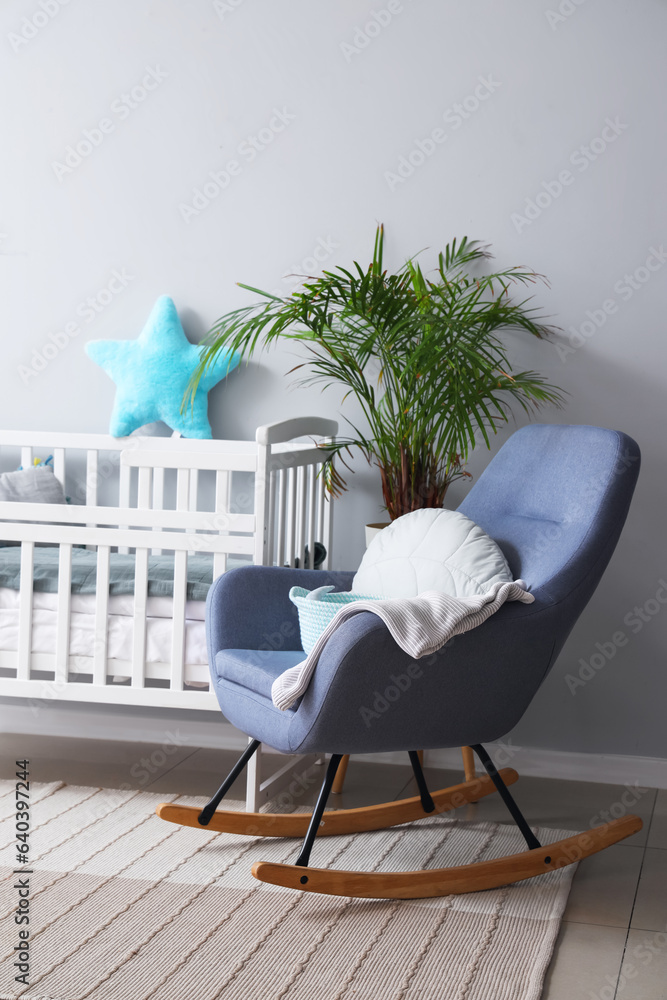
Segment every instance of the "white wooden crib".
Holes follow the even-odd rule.
[[[67,505],[0,501],[0,557],[21,567],[16,588],[0,586],[0,694],[38,701],[57,698],[69,701],[209,710],[218,708],[215,696],[208,688],[202,600],[188,600],[188,564],[211,562],[212,579],[241,562],[313,567],[317,542],[326,546],[325,568],[329,568],[333,522],[321,472],[328,441],[337,433],[337,423],[317,417],[305,417],[259,427],[254,442],[132,436],[124,439],[76,433],[0,431],[0,472],[30,467],[35,459],[52,455],[54,473],[71,500]],[[249,772],[247,809],[254,810],[291,781],[296,767],[301,773],[309,762],[301,757],[264,782],[260,765]],[[130,557],[134,579],[131,594],[110,595],[110,579],[121,557]],[[82,561],[94,565],[94,593],[73,593],[73,571]],[[167,557],[171,596],[151,597],[150,567],[161,567]],[[40,591],[46,557],[57,564],[57,580],[49,584],[54,593]]]

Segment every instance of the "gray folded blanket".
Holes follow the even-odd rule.
[[[415,597],[359,601],[343,605],[318,639],[305,660],[280,674],[272,684],[272,701],[279,710],[286,710],[306,691],[328,639],[343,622],[355,614],[370,612],[380,617],[401,649],[416,659],[437,651],[454,636],[468,631],[483,623],[507,601],[517,600],[526,604],[534,602],[534,597],[526,591],[526,584],[522,579],[514,582],[496,583],[484,594],[462,598],[431,590]]]

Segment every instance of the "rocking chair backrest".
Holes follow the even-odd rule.
[[[640,465],[640,451],[635,441],[623,433],[590,426],[535,425],[526,426],[511,436],[486,469],[459,509],[482,527],[501,546],[516,578],[523,578],[537,598],[549,603],[562,601],[579,588],[578,615],[597,585],[617,542],[629,508]]]

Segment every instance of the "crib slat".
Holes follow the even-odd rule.
[[[332,564],[333,525],[333,497],[330,495],[324,502],[324,520],[322,536],[327,554],[322,569],[330,569]]]
[[[23,446],[21,449],[21,465],[24,470],[31,468],[33,463],[32,451],[32,447],[28,446]]]
[[[310,466],[308,471],[309,473],[309,492],[308,515],[308,537],[307,542],[309,551],[307,568],[314,569],[315,550],[315,518],[317,498],[316,494],[317,484],[316,467]]]
[[[231,474],[227,471],[218,471],[216,475],[215,498],[215,511],[216,515],[229,513],[231,489]],[[227,570],[227,554],[215,552],[213,560],[213,578],[215,579]],[[217,524],[224,519],[215,518],[213,522]],[[220,528],[217,530],[221,531],[224,529]]]
[[[245,807],[248,812],[253,812],[258,811],[261,804],[258,793],[262,777],[262,752],[263,748],[261,744],[250,759],[246,767],[246,803]],[[247,742],[251,742],[250,737]]]
[[[98,484],[98,450],[88,450],[86,454],[86,506],[97,506]]]
[[[108,614],[110,555],[110,546],[100,545],[97,549],[97,567],[95,613],[95,631],[93,661],[93,685],[104,686],[106,682],[108,639]]]
[[[19,601],[18,665],[17,670],[17,680],[30,680],[32,625],[33,587],[34,542],[23,542],[21,546],[21,555]]]
[[[92,507],[97,506],[98,468],[98,451],[94,449],[88,449],[86,453],[85,497],[86,506]],[[95,527],[95,522],[89,522],[87,527]],[[86,546],[89,550],[94,548],[94,546]]]
[[[165,472],[164,468],[158,468],[153,470],[152,510],[162,510],[164,506],[164,482]],[[160,555],[163,550],[155,547],[152,551],[152,555]]]
[[[228,512],[229,510],[231,478],[229,471],[219,471],[216,475],[215,509],[215,513]]]
[[[71,543],[61,543],[59,547],[59,568],[58,573],[56,649],[55,680],[56,684],[66,684],[68,677],[68,662],[70,631],[71,589],[72,564],[71,566],[72,548]]]
[[[183,690],[185,631],[185,607],[187,576],[187,551],[174,552],[174,583],[173,606],[172,657],[171,685],[174,690]],[[192,510],[193,484],[195,499],[197,489],[196,470],[179,469],[177,473],[176,510]]]
[[[190,470],[189,498],[188,503],[188,509],[191,511],[197,511],[199,476],[199,470],[195,468]]]
[[[299,558],[299,564],[301,568],[305,567],[306,526],[307,520],[307,466],[298,468],[299,490],[299,526],[297,550],[297,554]]]
[[[287,497],[286,493],[287,487],[287,473],[285,469],[280,469],[278,474],[279,478],[278,505],[278,530],[277,541],[276,564],[283,567],[285,556],[286,507]]]
[[[130,507],[131,466],[121,463],[119,474],[119,507]]]
[[[152,505],[153,509],[160,510],[164,509],[164,488],[165,468],[157,468],[153,470],[153,494]]]
[[[121,463],[119,473],[119,507],[129,508],[131,495],[131,466]],[[129,549],[124,546],[118,546],[118,552],[122,554],[129,554]],[[121,528],[127,527],[124,525],[120,525]]]
[[[144,687],[144,669],[146,653],[146,624],[148,569],[148,548],[140,548],[136,550],[135,563],[134,627],[133,634],[132,687]]]
[[[270,566],[274,564],[275,526],[276,484],[276,474],[274,470],[269,473],[269,499],[266,512],[268,522],[266,527],[267,535],[266,564]]]
[[[289,469],[289,493],[288,516],[289,541],[288,548],[289,563],[290,567],[295,567],[296,546],[297,506],[297,470],[293,467]]]
[[[107,652],[109,645],[108,623],[107,616],[109,612],[109,564],[111,549],[109,545],[99,545],[97,549],[97,579],[95,589],[95,644],[93,648],[93,684],[104,686],[106,682],[107,664]]]
[[[322,464],[318,464],[316,468],[318,483],[319,481],[318,502],[317,527],[317,537],[324,543],[327,548],[327,556],[323,568],[329,568],[328,554],[329,548],[325,539],[325,489],[324,468]]]
[[[151,488],[152,480],[152,470],[148,467],[140,467],[138,471],[138,484],[137,507],[140,509],[150,509]]]
[[[187,551],[178,551],[174,555],[173,627],[172,636],[171,681],[171,690],[184,690],[185,635],[186,592],[187,584]]]
[[[178,469],[177,476],[176,509],[180,511],[187,511],[189,508],[189,496],[190,470],[186,469]]]
[[[64,490],[65,484],[66,471],[65,462],[65,448],[55,448],[53,454],[53,461],[54,475],[60,482]]]

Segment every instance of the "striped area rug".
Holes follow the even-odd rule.
[[[29,988],[14,982],[15,908],[13,782],[0,782],[0,960],[0,998],[33,1000],[281,1000],[538,1000],[571,883],[573,867],[507,888],[461,896],[411,901],[356,900],[290,892],[254,881],[249,870],[254,860],[293,861],[297,848],[296,841],[255,839],[178,827],[156,818],[154,808],[162,800],[201,805],[200,799],[56,784],[32,785],[31,968]],[[512,827],[439,817],[380,832],[327,838],[315,843],[314,864],[380,871],[439,867],[495,857],[522,850],[521,836]],[[564,831],[537,830],[544,843],[560,839]]]

